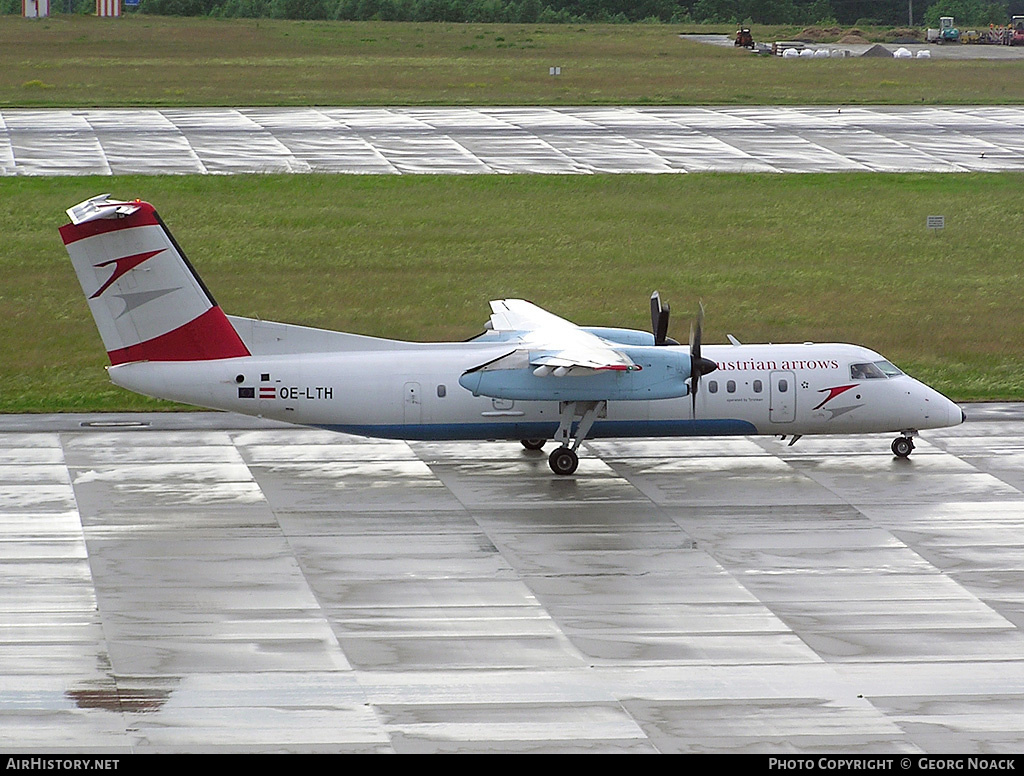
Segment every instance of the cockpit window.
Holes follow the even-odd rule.
[[[850,378],[856,380],[861,379],[884,379],[885,375],[874,363],[859,363],[850,365]]]
[[[857,380],[866,379],[882,379],[902,375],[901,371],[889,362],[883,360],[879,362],[850,364],[850,373],[851,379]]]
[[[899,376],[903,374],[900,370],[888,361],[883,360],[881,361],[874,362],[877,367],[888,377],[892,377]]]

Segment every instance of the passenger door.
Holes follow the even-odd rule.
[[[404,386],[404,421],[406,425],[415,424],[420,424],[422,421],[422,412],[421,389],[420,383],[416,382],[407,382]]]
[[[794,373],[787,371],[772,371],[770,375],[770,397],[769,420],[774,423],[785,423],[795,421],[796,390]]]

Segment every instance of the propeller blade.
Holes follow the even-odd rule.
[[[704,313],[704,308],[701,301],[695,322],[691,324],[690,343],[691,356],[700,357],[701,342]]]
[[[661,346],[671,342],[667,336],[670,312],[670,308],[668,304],[663,304],[661,300],[659,292],[655,291],[651,297],[651,307],[652,329],[655,340],[655,345]]]
[[[704,307],[701,301],[695,322],[691,324],[690,339],[690,348],[691,368],[690,389],[693,417],[696,418],[696,398],[699,391],[700,378],[718,368],[716,363],[701,356],[702,333],[704,314]]]

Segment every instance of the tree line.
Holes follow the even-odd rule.
[[[939,16],[954,16],[958,25],[1005,24],[1014,13],[1024,15],[1024,0],[919,0],[916,4],[911,0],[140,0],[139,13],[164,15],[329,20],[361,20],[439,22],[516,23],[648,23],[834,25],[857,26],[937,26]],[[53,10],[93,13],[95,0],[52,0]],[[21,0],[0,0],[0,13],[21,13]]]

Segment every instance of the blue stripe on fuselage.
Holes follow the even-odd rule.
[[[317,428],[369,437],[427,441],[497,439],[519,440],[524,439],[552,439],[558,428],[558,422],[487,422],[483,423],[399,424],[376,425],[338,424],[316,424]],[[758,433],[756,427],[747,421],[725,419],[699,420],[608,421],[596,422],[587,436],[591,438],[717,436],[752,435]]]

